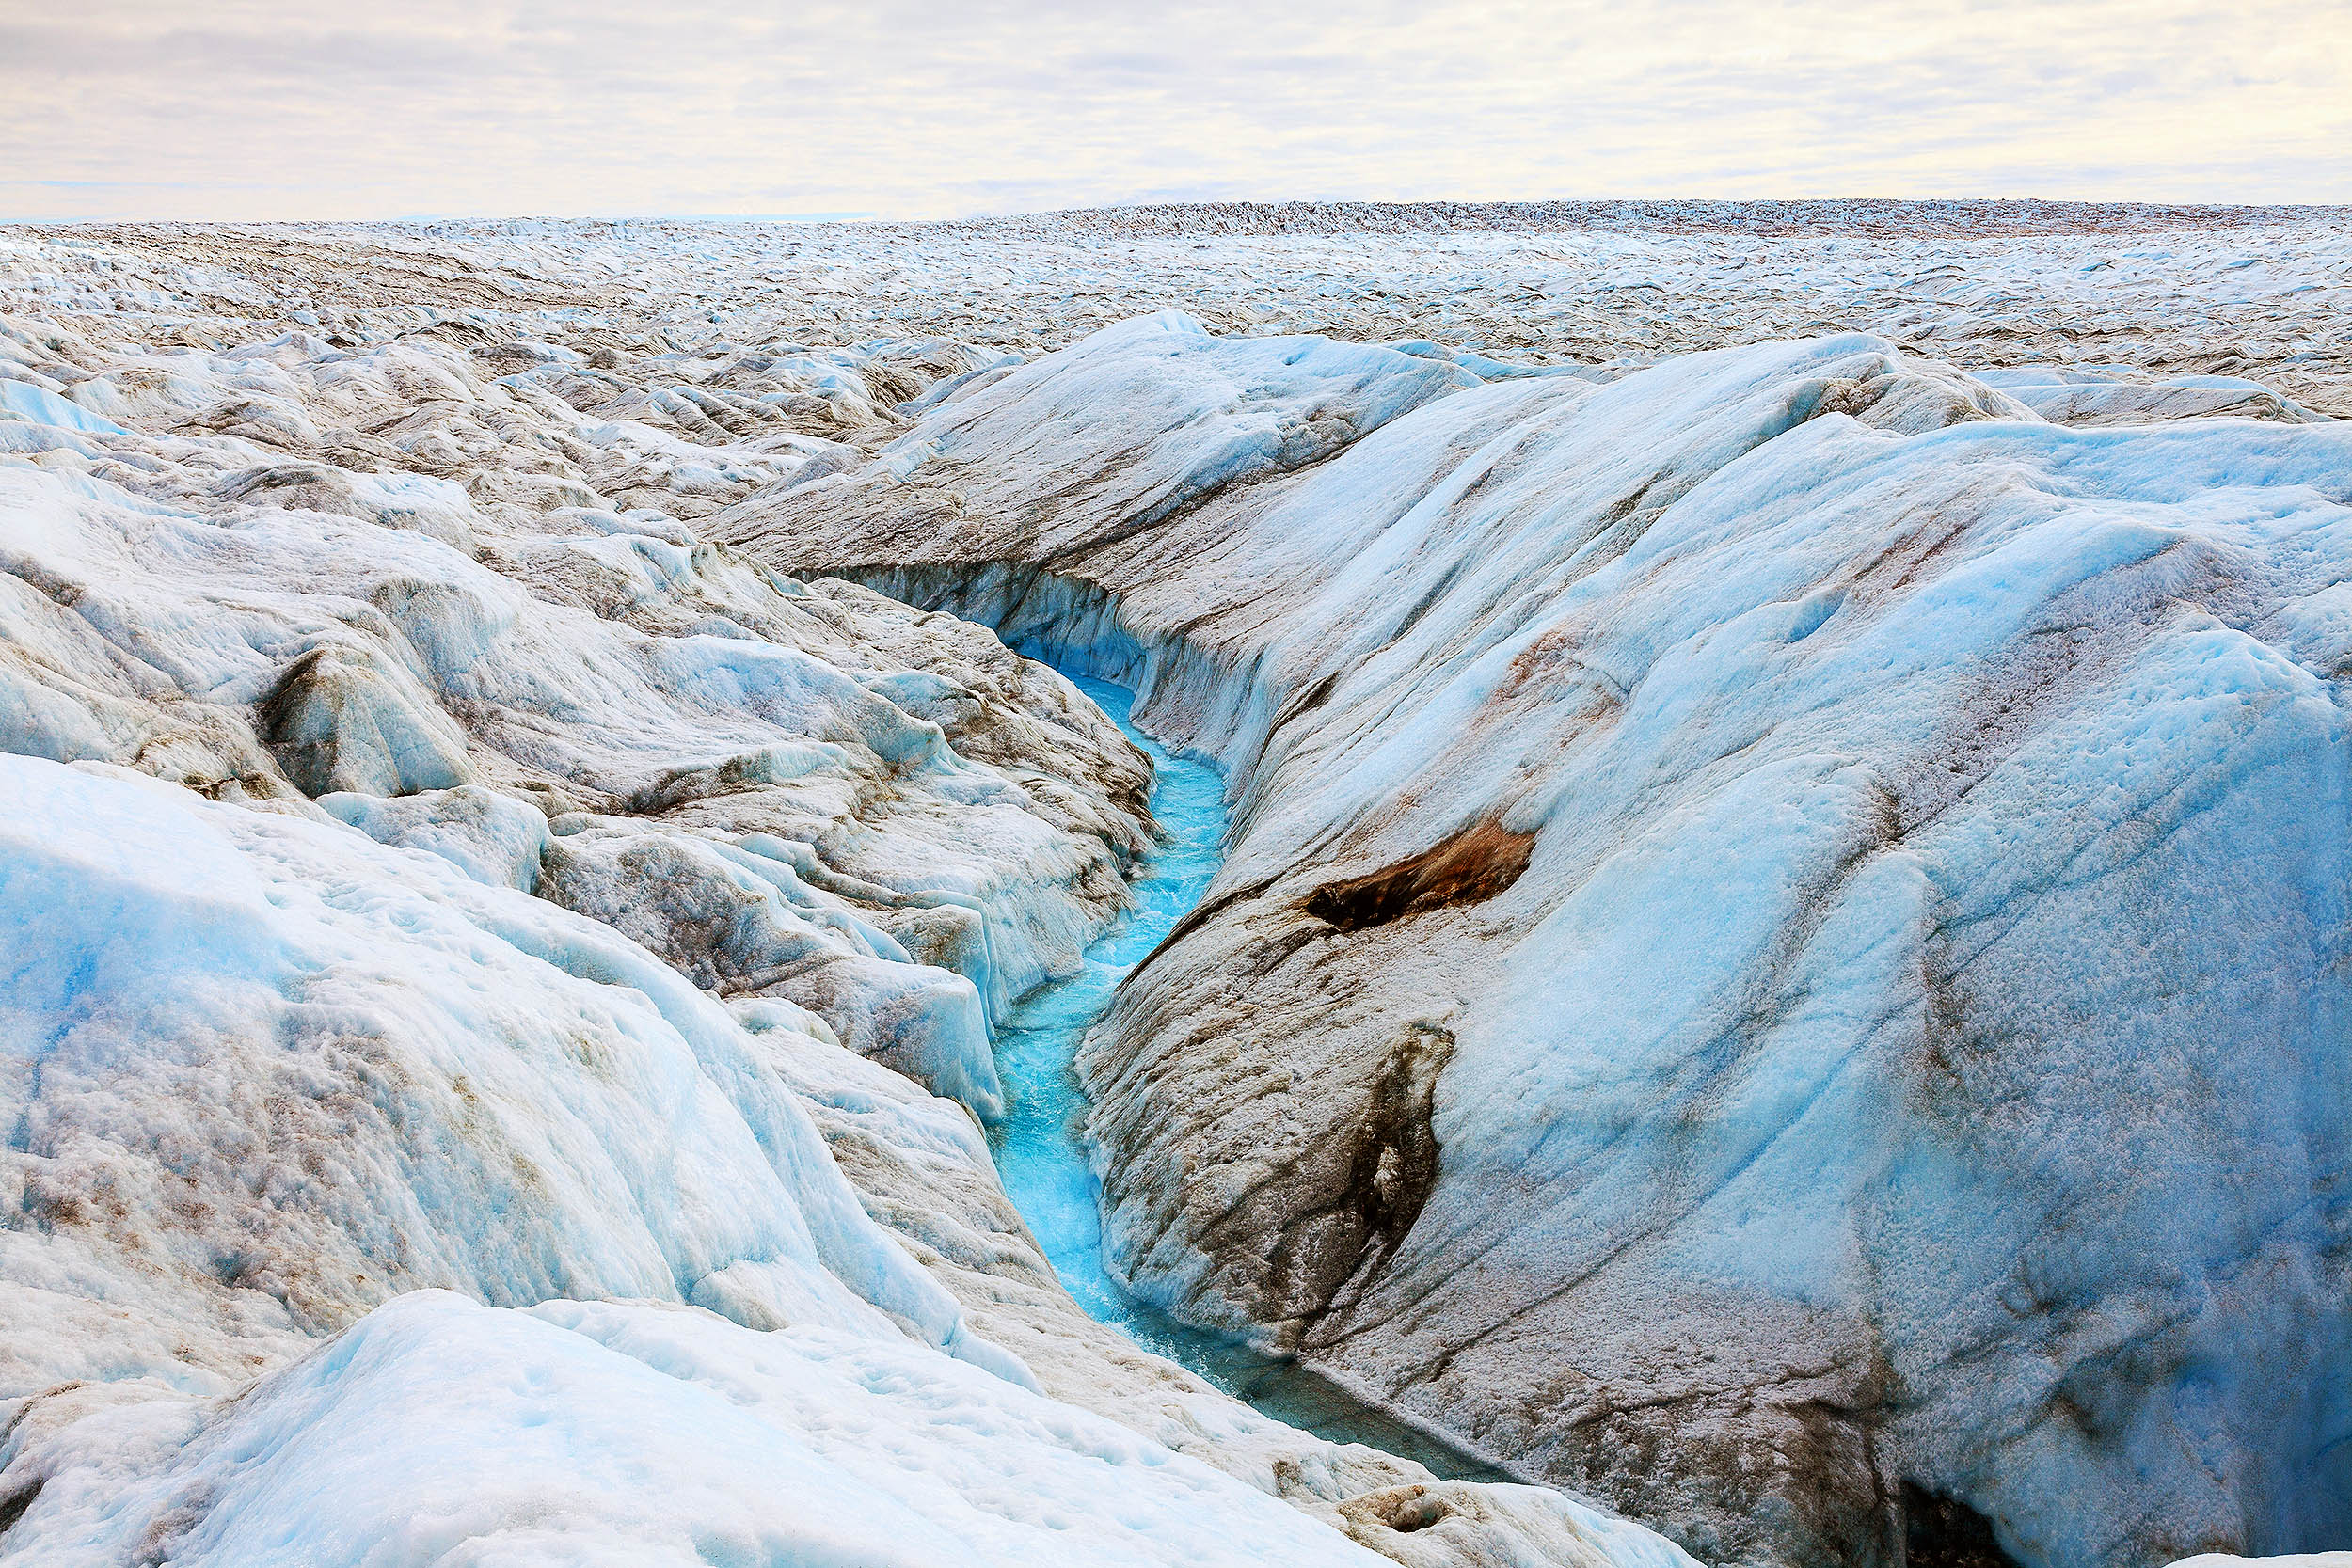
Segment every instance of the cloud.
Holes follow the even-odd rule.
[[[1054,0],[787,5],[427,0],[370,9],[283,0],[221,0],[200,11],[141,0],[94,1],[0,26],[0,213],[218,217],[859,211],[922,217],[1177,196],[1495,198],[1594,196],[2034,195],[2204,200],[2352,200],[2351,26],[2296,0],[2249,0],[2228,11],[2204,0],[1983,0],[1567,3],[1473,0],[1440,5],[1060,4]]]

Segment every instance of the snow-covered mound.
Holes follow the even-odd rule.
[[[6,1540],[12,1560],[65,1565],[161,1560],[244,1568],[400,1563],[684,1565],[736,1562],[899,1564],[1371,1564],[1384,1560],[1277,1500],[1115,1425],[889,1336],[803,1324],[760,1334],[708,1315],[641,1303],[551,1301],[525,1311],[495,1311],[450,1295],[416,1293],[380,1308],[336,1341],[222,1405],[160,1398],[99,1407],[40,1447],[43,1482]]]
[[[1140,685],[1144,722],[1225,760],[1236,793],[1231,860],[1200,911],[1136,974],[1084,1057],[1117,1257],[1138,1290],[1200,1321],[1247,1327],[1554,1480],[1594,1489],[1712,1560],[1790,1563],[1978,1559],[2120,1567],[2207,1549],[2296,1550],[2352,1533],[2352,1220],[2340,1196],[2352,1166],[2352,839],[2343,682],[2352,671],[2352,426],[2201,418],[2067,429],[2003,389],[1857,334],[1689,356],[1607,382],[1540,376],[1448,391],[1422,356],[1306,339],[1228,341],[1173,315],[1121,325],[936,406],[868,466],[739,502],[708,526],[779,568],[846,572]]]
[[[0,927],[8,930],[7,1011],[18,1135],[8,1153],[30,1225],[0,1231],[13,1324],[0,1367],[12,1386],[129,1376],[213,1392],[401,1290],[444,1286],[501,1306],[573,1296],[691,1301],[755,1326],[805,1322],[874,1333],[902,1323],[943,1349],[967,1343],[953,1299],[874,1227],[772,1061],[783,1038],[824,1050],[816,1021],[755,1041],[720,1002],[608,927],[508,888],[486,886],[431,853],[381,847],[337,822],[208,801],[190,789],[127,772],[1,754]],[[1010,1356],[977,1345],[981,1362],[1025,1380]]]
[[[2145,423],[2167,420],[2222,417],[2267,420],[2292,423],[2316,422],[2325,419],[2257,381],[2238,376],[2195,375],[2135,378],[2106,370],[2053,367],[2020,367],[1977,372],[1978,379],[2006,391],[2047,420],[2075,427]]]

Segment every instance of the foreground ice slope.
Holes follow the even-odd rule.
[[[0,761],[8,812],[1,913],[10,930],[7,1037],[32,1045],[13,1164],[35,1225],[0,1230],[0,1292],[9,1326],[0,1377],[18,1391],[4,1449],[9,1560],[265,1562],[778,1561],[1361,1561],[1370,1554],[1263,1494],[1103,1419],[1032,1394],[1025,1367],[966,1331],[952,1297],[867,1218],[792,1090],[792,1073],[824,1072],[830,1047],[769,1002],[743,1005],[769,1027],[750,1033],[718,1003],[604,927],[328,823],[207,802],[171,784],[9,756]],[[441,1284],[528,1315],[409,1293],[230,1402],[203,1402],[392,1288]]]
[[[2216,420],[2073,430],[2046,423],[2007,393],[1858,335],[1688,356],[1613,381],[1516,379],[1408,406],[1427,362],[1304,341],[1228,344],[1174,317],[1128,324],[938,407],[868,467],[744,502],[711,525],[779,566],[850,572],[1140,682],[1147,722],[1225,758],[1236,779],[1236,842],[1200,917],[1139,972],[1086,1058],[1120,1258],[1138,1288],[1203,1321],[1249,1325],[1470,1438],[1602,1493],[1710,1559],[1885,1562],[1992,1540],[2026,1563],[2133,1565],[2202,1549],[2322,1546],[2352,1530],[2352,1320],[2347,1302],[2347,747],[2338,686],[2352,658],[2352,436],[2344,425]],[[1349,444],[1287,478],[1287,452],[1337,420]]]
[[[381,847],[335,823],[223,802],[116,768],[0,756],[8,1039],[25,1045],[11,1165],[29,1224],[0,1228],[0,1386],[12,1391],[0,1456],[0,1558],[33,1563],[200,1562],[664,1561],[1345,1561],[1373,1560],[1349,1536],[1424,1563],[1534,1562],[1668,1568],[1688,1561],[1643,1532],[1537,1491],[1432,1485],[1411,1466],[1279,1429],[1130,1348],[1121,1366],[1041,1301],[993,1291],[993,1312],[1126,1426],[1040,1395],[1027,1367],[971,1330],[955,1298],[860,1206],[882,1195],[871,1159],[892,1140],[930,1156],[931,1180],[891,1194],[932,1240],[975,1208],[1024,1275],[1045,1275],[1010,1214],[973,1202],[994,1180],[967,1119],[826,1039],[809,1016],[768,999],[723,1006],[612,930],[415,850]],[[820,1141],[817,1122],[858,1121],[868,1151],[867,1194],[853,1192]],[[431,1285],[531,1315],[405,1293],[317,1351],[310,1346],[374,1299]]]
[[[722,392],[649,399],[612,371],[561,381],[570,404],[500,363],[581,367],[546,344],[267,329],[159,352],[114,317],[0,323],[0,1561],[36,1563],[421,1561],[1363,1561],[1677,1568],[1687,1560],[1652,1534],[1543,1490],[1439,1484],[1417,1465],[1274,1423],[1089,1320],[1062,1291],[1000,1189],[975,1116],[996,1108],[990,1021],[1075,955],[1124,902],[1123,871],[1147,840],[1149,764],[1070,683],[976,627],[836,582],[802,585],[700,541],[691,521],[770,481],[856,460],[856,446],[800,435],[796,420],[862,441],[892,427],[866,394],[973,368],[951,345],[840,350],[825,412],[795,408],[779,354],[729,353],[696,366]]]
[[[224,1565],[403,1563],[678,1565],[747,1562],[926,1568],[935,1564],[1376,1564],[1384,1560],[1278,1501],[1107,1421],[892,1339],[806,1326],[758,1334],[709,1316],[641,1303],[551,1302],[525,1312],[494,1312],[452,1296],[417,1293],[378,1310],[338,1342],[209,1413],[184,1402],[119,1405],[84,1419],[55,1444],[49,1483],[14,1528],[25,1561],[157,1561]],[[1611,1559],[1599,1547],[1634,1532],[1621,1523],[1588,1531],[1570,1521],[1528,1551],[1468,1561],[1688,1566],[1661,1543]],[[1467,1560],[1400,1533],[1410,1561]]]

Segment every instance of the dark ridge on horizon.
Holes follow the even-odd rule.
[[[185,232],[205,230],[379,230],[433,232],[512,233],[532,228],[647,230],[740,226],[810,230],[850,227],[922,234],[1009,235],[1042,239],[1132,237],[1270,237],[1499,231],[1532,232],[1581,230],[1745,232],[1760,236],[1912,235],[1933,231],[1978,238],[2255,227],[2338,215],[2352,224],[2352,205],[2178,203],[1982,198],[1853,198],[1753,200],[1678,198],[1514,201],[1211,201],[1120,204],[948,219],[887,218],[867,214],[573,216],[514,214],[500,217],[424,216],[367,220],[0,219],[0,230]]]
[[[2002,198],[1852,198],[1780,200],[1640,199],[1454,202],[1320,201],[1143,203],[893,227],[1095,231],[1169,235],[1260,235],[1585,230],[1745,230],[1763,234],[1818,234],[1918,230],[1949,226],[1973,235],[2064,233],[2180,228],[2249,227],[2339,213],[2352,218],[2352,207],[2303,204],[2239,205]]]

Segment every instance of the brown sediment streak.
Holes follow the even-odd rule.
[[[1488,820],[1446,840],[1428,850],[1379,871],[1318,888],[1304,901],[1307,912],[1342,930],[1355,930],[1377,926],[1437,908],[1486,901],[1509,888],[1527,868],[1534,841],[1534,833],[1513,832]]]

